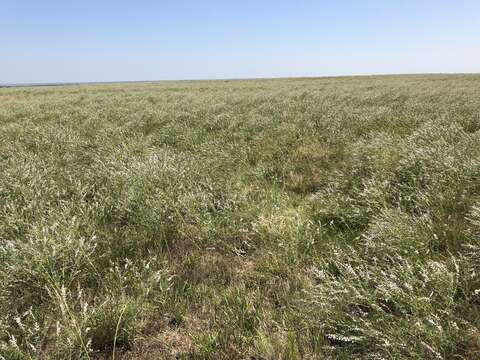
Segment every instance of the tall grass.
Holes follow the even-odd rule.
[[[178,82],[0,89],[0,359],[184,358],[293,359],[305,358],[422,359],[476,359],[480,357],[480,76],[475,75],[450,76],[410,76],[235,81]]]

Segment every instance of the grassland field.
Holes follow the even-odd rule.
[[[397,76],[217,81],[195,81],[11,88],[0,89],[0,359],[437,359],[480,359],[480,75],[413,75]]]

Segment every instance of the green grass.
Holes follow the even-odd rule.
[[[0,359],[146,359],[178,357],[188,359],[329,359],[479,359],[480,346],[480,75],[440,75],[232,81],[176,82],[0,89]]]

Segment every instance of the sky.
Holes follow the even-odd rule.
[[[237,78],[420,73],[463,73],[480,72],[480,0],[255,0],[195,0],[138,0],[134,1],[112,0],[0,0],[0,84],[13,83],[88,82],[113,81]]]

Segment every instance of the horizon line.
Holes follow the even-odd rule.
[[[132,83],[150,83],[173,82],[190,82],[213,81],[238,81],[261,80],[272,80],[305,79],[339,78],[360,77],[376,77],[399,76],[455,75],[480,75],[480,72],[434,72],[430,73],[416,72],[411,73],[391,73],[349,74],[327,75],[311,75],[259,77],[252,77],[238,78],[234,77],[204,78],[163,79],[147,80],[122,80],[100,81],[71,81],[49,82],[34,82],[30,83],[26,82],[12,83],[0,83],[0,88],[29,87],[69,86],[88,85],[92,85]]]

